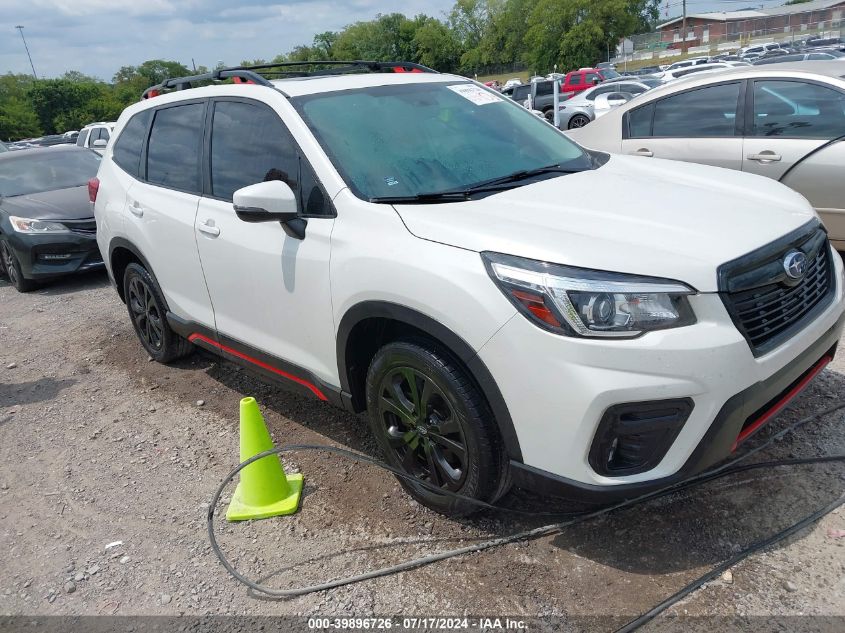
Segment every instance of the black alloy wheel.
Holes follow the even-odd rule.
[[[454,411],[443,393],[432,380],[415,368],[409,367],[396,367],[385,374],[379,387],[378,415],[383,422],[390,446],[405,471],[438,487],[457,492],[466,478],[467,468],[467,447],[463,432]]]
[[[446,491],[491,503],[509,488],[508,462],[495,419],[480,391],[461,364],[431,340],[390,341],[377,352],[370,365],[366,381],[367,405],[371,429],[388,463],[411,477],[398,477],[401,485],[421,503],[434,510],[452,516],[468,515],[480,509],[477,504],[438,491]]]
[[[127,302],[133,319],[137,334],[141,339],[143,344],[149,349],[160,351],[163,344],[163,319],[154,297],[148,285],[139,277],[134,277],[129,281],[127,297]]]
[[[12,249],[5,240],[0,240],[0,268],[7,276],[11,284],[20,292],[28,292],[34,289],[38,285],[34,282],[24,277],[18,261]]]
[[[128,265],[124,274],[123,284],[125,301],[135,332],[146,351],[155,360],[162,363],[167,363],[187,355],[194,349],[190,342],[176,334],[170,327],[167,321],[167,307],[157,283],[143,266],[133,262]]]
[[[585,126],[590,123],[590,119],[587,116],[580,114],[573,116],[570,120],[568,125],[568,129],[576,129],[581,128]]]

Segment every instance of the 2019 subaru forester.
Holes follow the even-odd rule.
[[[517,104],[465,78],[429,72],[390,72],[407,66],[371,64],[351,69],[389,72],[315,73],[271,81],[243,68],[213,75],[248,82],[166,92],[173,81],[122,113],[92,189],[101,251],[142,344],[154,359],[167,363],[200,345],[311,396],[368,415],[373,432],[390,463],[437,487],[492,502],[514,484],[606,501],[681,479],[725,457],[831,360],[844,323],[843,267],[808,201],[777,182],[741,173],[682,163],[651,161],[586,151]],[[404,487],[429,506],[448,513],[469,512],[474,506],[403,480]]]

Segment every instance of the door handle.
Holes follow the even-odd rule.
[[[129,208],[131,213],[137,217],[142,217],[144,213],[144,209],[143,208],[138,201],[131,201]]]
[[[761,152],[757,154],[751,154],[747,156],[748,160],[756,161],[761,163],[765,163],[778,162],[782,160],[782,156],[771,151],[766,150]]]
[[[648,157],[653,157],[653,152],[646,148],[641,148],[637,150],[633,153],[633,154],[637,156]]]
[[[198,225],[198,230],[212,237],[216,237],[220,235],[220,229],[214,225],[214,220],[206,220],[205,222]]]

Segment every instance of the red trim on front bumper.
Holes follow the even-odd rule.
[[[200,334],[194,333],[187,338],[192,343],[197,340],[201,341],[224,352],[251,363],[261,368],[304,386],[310,390],[320,400],[327,401],[328,399],[316,386],[309,382],[249,356]]]
[[[731,449],[731,452],[735,451],[738,446],[761,427],[775,416],[812,381],[827,365],[832,360],[832,356],[824,356],[802,377],[800,381],[780,398],[772,407],[767,410],[757,419],[752,423],[743,429],[737,437]]]

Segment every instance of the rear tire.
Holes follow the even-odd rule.
[[[133,262],[128,265],[125,271],[123,281],[126,304],[133,327],[143,347],[154,360],[166,364],[192,353],[193,346],[189,341],[179,336],[169,327],[166,317],[167,309],[159,286],[146,269],[139,264]]]
[[[590,123],[590,118],[584,115],[578,114],[572,117],[569,121],[568,125],[568,129],[578,129],[583,127]]]
[[[0,268],[18,292],[24,293],[32,291],[38,287],[37,283],[24,277],[18,260],[14,252],[5,239],[0,239]]]
[[[507,460],[494,418],[478,389],[459,365],[447,355],[428,342],[397,341],[387,344],[377,352],[369,368],[366,385],[368,410],[371,429],[389,464],[427,483],[480,501],[491,502],[506,491]],[[452,516],[465,516],[481,509],[477,504],[435,492],[400,476],[400,484],[420,503],[438,512]]]

